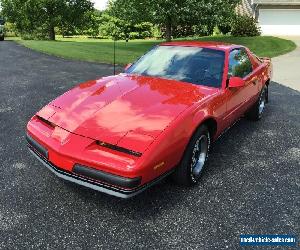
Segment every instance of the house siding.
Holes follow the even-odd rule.
[[[294,6],[288,5],[267,5],[263,4],[265,5],[260,5],[258,6],[260,10],[261,9],[300,9],[300,4],[298,5],[292,5]]]
[[[242,0],[236,8],[237,14],[250,16],[255,17],[259,24],[261,28],[263,35],[300,35],[300,0]]]

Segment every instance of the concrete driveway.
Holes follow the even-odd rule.
[[[273,81],[277,82],[284,85],[296,90],[300,91],[300,37],[282,37],[293,41],[299,46],[295,50],[290,53],[272,59],[274,70]]]
[[[0,249],[184,249],[239,249],[239,234],[289,234],[299,236],[300,201],[299,197],[300,187],[300,131],[299,92],[273,82],[270,86],[270,100],[262,121],[252,122],[242,119],[214,144],[210,156],[209,163],[203,174],[201,184],[190,189],[177,186],[167,179],[133,199],[122,200],[60,180],[49,171],[28,152],[25,139],[26,124],[32,115],[51,100],[82,81],[93,79],[112,73],[112,66],[67,60],[45,55],[25,48],[13,42],[0,42],[0,189]]]

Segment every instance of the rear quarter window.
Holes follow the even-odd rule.
[[[230,52],[229,59],[229,66],[228,75],[229,77],[233,76],[235,77],[239,77],[243,78],[249,74],[253,71],[253,67],[250,59],[245,49],[241,48],[242,49],[235,49]]]

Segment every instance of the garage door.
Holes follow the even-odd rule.
[[[299,36],[300,34],[300,9],[288,9],[284,10],[274,9],[260,9],[259,12],[259,21],[262,31],[263,35],[290,35]]]

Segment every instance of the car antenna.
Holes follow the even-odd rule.
[[[113,68],[114,66],[114,75],[116,75],[116,40],[114,37],[113,41],[114,39],[114,47],[113,52],[114,50],[113,54],[114,52],[113,66],[114,64]]]

